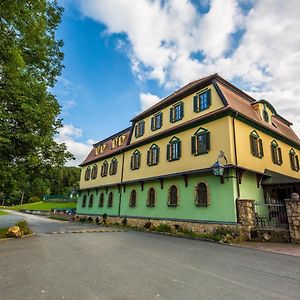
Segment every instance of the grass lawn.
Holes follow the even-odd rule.
[[[1,210],[0,211],[0,216],[3,215],[7,215],[7,213]]]
[[[0,228],[0,239],[6,238],[7,236],[6,235],[8,228]]]
[[[76,208],[77,203],[53,203],[39,202],[35,202],[37,203],[32,203],[14,206],[12,207],[6,207],[7,209],[14,210],[49,210],[57,208],[68,208],[66,209],[72,208]]]

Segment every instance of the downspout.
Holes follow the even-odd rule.
[[[238,112],[236,112],[236,113],[233,117],[232,121],[233,129],[234,148],[235,162],[235,167],[236,165],[235,171],[236,175],[237,191],[237,196],[239,199],[240,195],[239,180],[238,163],[237,154],[236,139],[235,124],[235,120],[238,115]]]
[[[234,146],[235,164],[235,172],[237,191],[237,197],[235,202],[236,208],[236,216],[238,222],[239,220],[239,216],[238,201],[237,201],[240,197],[239,177],[238,164],[237,154],[236,139],[235,124],[235,120],[238,115],[238,112],[236,112],[232,119],[233,133]]]
[[[122,166],[121,175],[120,188],[119,201],[118,216],[120,216],[121,207],[122,195],[122,185],[123,181],[124,167],[124,160],[125,156],[123,151],[122,160]]]

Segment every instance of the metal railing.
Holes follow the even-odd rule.
[[[275,200],[264,200],[262,201],[256,201],[255,204],[255,210],[256,226],[259,227],[265,227],[263,228],[270,227],[268,228],[273,227],[288,228],[288,223],[285,203],[283,201]]]

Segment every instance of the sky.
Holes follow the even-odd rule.
[[[65,55],[63,63],[65,67],[53,90],[62,108],[60,116],[63,120],[63,126],[56,137],[58,143],[64,142],[76,158],[67,165],[78,165],[83,161],[95,143],[130,126],[130,121],[135,115],[169,95],[187,83],[213,73],[217,73],[256,99],[265,99],[271,103],[280,115],[292,122],[294,131],[300,136],[300,17],[300,0],[278,0],[104,0],[59,0],[59,4],[64,7],[62,21],[57,31],[57,38],[64,40],[63,51]]]

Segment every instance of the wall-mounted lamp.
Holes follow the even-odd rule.
[[[214,175],[223,177],[225,166],[228,166],[227,159],[224,152],[222,151],[220,151],[220,155],[219,153],[217,160],[213,165],[212,167]],[[225,161],[225,165],[224,163]]]

